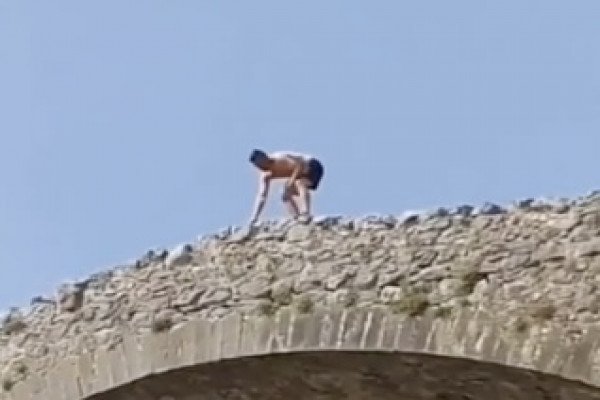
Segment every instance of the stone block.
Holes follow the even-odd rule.
[[[386,314],[382,309],[377,308],[373,309],[369,309],[366,316],[364,329],[359,348],[363,350],[380,350],[382,347],[382,342],[386,318]]]
[[[452,321],[448,318],[437,318],[432,321],[432,326],[426,346],[427,350],[433,353],[443,355],[451,355],[455,354],[454,347],[455,343],[452,331]]]
[[[339,309],[331,309],[319,307],[313,315],[314,319],[313,320],[318,337],[310,344],[321,350],[330,350],[338,347],[339,333],[341,331],[344,317],[344,312]]]
[[[95,353],[95,361],[96,377],[94,387],[94,392],[100,392],[114,388],[117,384],[114,379],[112,370],[111,366],[111,362],[107,351],[103,349],[98,349]]]
[[[151,335],[155,341],[155,348],[161,352],[160,358],[156,360],[155,368],[160,368],[161,371],[166,371],[178,368],[181,366],[181,361],[182,347],[183,345],[181,336],[169,330],[158,334]]]
[[[127,373],[131,380],[139,379],[152,373],[152,367],[149,359],[144,353],[144,349],[139,339],[131,334],[123,337],[122,345],[120,348],[123,352],[123,357],[128,360],[127,365]]]
[[[254,322],[256,318],[246,316],[242,318],[241,333],[239,348],[240,356],[251,356],[256,354],[255,344],[256,344],[255,338],[256,334],[256,330]]]
[[[190,321],[170,329],[169,338],[169,345],[171,357],[175,357],[179,366],[183,367],[193,365],[195,364],[194,355],[195,348],[197,344],[196,341],[196,329],[195,331],[196,324]]]
[[[418,317],[411,317],[404,320],[401,326],[400,334],[398,338],[397,347],[398,351],[411,352],[418,352],[426,349],[428,335],[433,323],[433,319],[426,315]]]
[[[487,324],[476,318],[469,322],[466,339],[465,341],[464,356],[473,359],[486,360],[487,354],[493,348],[490,348],[494,341],[493,339],[496,328],[490,323]],[[486,347],[487,352],[484,352],[484,343]]]
[[[142,358],[150,365],[150,370],[152,374],[160,373],[171,369],[171,364],[169,354],[169,332],[167,331],[156,333],[150,333],[145,335],[140,338],[140,343],[143,354]]]
[[[53,367],[46,375],[46,389],[44,393],[47,399],[56,400],[65,400],[64,393],[65,393],[62,386],[61,376],[57,369]]]
[[[290,341],[289,349],[293,351],[318,350],[320,349],[321,335],[321,320],[325,314],[322,310],[315,310],[314,314],[294,314],[291,322]]]
[[[77,369],[76,376],[78,380],[78,384],[80,388],[82,396],[87,396],[93,394],[94,392],[96,377],[96,366],[95,361],[90,353],[86,353],[79,356],[76,363]],[[52,380],[48,383],[52,384]]]
[[[278,334],[278,324],[276,318],[273,316],[261,316],[253,318],[253,330],[247,331],[251,336],[249,339],[252,343],[252,349],[255,355],[270,354],[274,348],[281,347],[282,343]]]
[[[337,349],[354,350],[360,349],[361,343],[365,340],[363,339],[367,313],[360,309],[348,309],[343,312],[338,331],[338,336],[336,346]]]
[[[178,246],[172,251],[167,256],[165,261],[168,266],[173,267],[182,266],[188,264],[192,261],[193,257],[193,247],[188,244],[183,244]]]
[[[383,350],[392,352],[396,351],[398,339],[398,335],[400,331],[400,327],[402,323],[401,317],[388,313],[383,316],[381,324],[382,326],[382,330],[379,336],[378,341],[378,347]]]
[[[81,390],[77,374],[78,370],[77,365],[71,360],[67,361],[65,360],[62,364],[62,368],[59,369],[60,373],[60,379],[62,382],[62,386],[65,400],[77,399],[81,397]],[[112,387],[111,381],[97,381],[97,385],[95,385],[96,392]]]
[[[594,327],[579,341],[572,346],[571,353],[571,357],[569,357],[569,363],[565,366],[564,375],[569,378],[581,381],[588,382],[593,378],[593,372],[594,360],[598,351],[600,350],[600,337],[598,336],[599,330]]]
[[[239,327],[240,325],[237,355],[250,355],[270,353],[280,353],[290,351],[292,325],[293,315],[289,308],[284,308],[272,316],[252,317],[245,321],[240,320]]]
[[[494,343],[488,358],[488,362],[493,362],[499,364],[506,364],[510,350],[510,346],[509,342],[504,339],[502,335],[498,335]]]
[[[535,370],[546,372],[552,374],[559,373],[562,369],[567,355],[563,352],[559,350],[565,348],[563,339],[564,339],[563,333],[557,330],[553,330],[553,331],[544,335],[544,338],[541,337],[532,363]]]
[[[272,350],[275,352],[281,353],[289,351],[289,336],[291,320],[292,311],[288,306],[279,310],[276,315],[277,327],[274,333],[276,340],[272,340]]]
[[[189,333],[192,342],[186,342],[183,351],[190,350],[192,355],[193,363],[196,364],[208,362],[212,360],[211,355],[211,350],[212,324],[210,321],[199,319],[188,321],[187,325],[191,325]]]
[[[473,311],[464,308],[455,310],[455,314],[450,320],[450,334],[452,338],[451,355],[458,356],[464,356],[469,324],[473,317]]]
[[[526,346],[528,345],[530,332],[526,332],[524,333],[513,333],[506,337],[506,340],[508,345],[508,349],[504,363],[507,365],[523,368],[531,368],[531,362],[527,356],[528,350]]]
[[[108,351],[104,351],[103,354],[98,356],[98,361],[103,360],[106,364],[107,371],[113,386],[121,386],[131,381],[131,380],[127,366],[128,360],[125,359],[122,347],[119,344],[115,349]]]
[[[287,240],[291,242],[299,242],[307,240],[313,232],[312,226],[298,223],[291,226],[287,233]]]
[[[242,325],[241,316],[237,314],[231,314],[218,321],[216,328],[219,332],[220,342],[218,345],[219,352],[218,357],[219,359],[228,358],[233,358],[239,356],[239,348]]]

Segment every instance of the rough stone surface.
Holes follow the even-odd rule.
[[[600,336],[597,329],[600,318],[600,195],[595,194],[575,200],[554,203],[526,200],[509,210],[489,203],[480,208],[467,206],[403,218],[387,216],[348,220],[339,217],[317,218],[311,223],[266,223],[238,238],[233,227],[172,251],[151,251],[130,266],[121,267],[60,288],[54,299],[36,298],[28,309],[12,309],[0,328],[0,399],[143,399],[152,398],[195,399],[358,398],[471,399],[600,399]],[[270,381],[270,389],[253,382],[251,378]],[[159,383],[177,376],[181,383]],[[299,365],[307,365],[299,375]]]

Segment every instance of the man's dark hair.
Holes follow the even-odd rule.
[[[251,153],[249,159],[250,163],[256,164],[261,161],[264,160],[268,159],[268,155],[263,151],[258,149],[254,149]]]

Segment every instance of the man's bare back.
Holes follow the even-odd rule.
[[[314,156],[288,151],[279,151],[268,154],[260,150],[254,150],[250,156],[250,161],[259,171],[259,189],[256,197],[254,209],[249,224],[254,224],[258,219],[263,209],[267,199],[271,182],[275,179],[287,179],[282,197],[294,219],[303,216],[309,220],[311,216],[310,205],[310,191],[318,188],[324,172],[322,164]],[[303,210],[299,208],[299,202],[303,203]]]

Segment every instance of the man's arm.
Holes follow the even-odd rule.
[[[253,211],[250,220],[250,225],[254,224],[258,219],[263,210],[265,204],[268,196],[269,189],[271,178],[271,173],[265,173],[261,174],[259,184],[259,189],[257,194]]]
[[[287,182],[287,189],[292,188],[296,181],[300,176],[304,168],[304,164],[303,160],[300,159],[295,157],[288,156],[289,159],[294,163],[295,167],[293,172]]]

